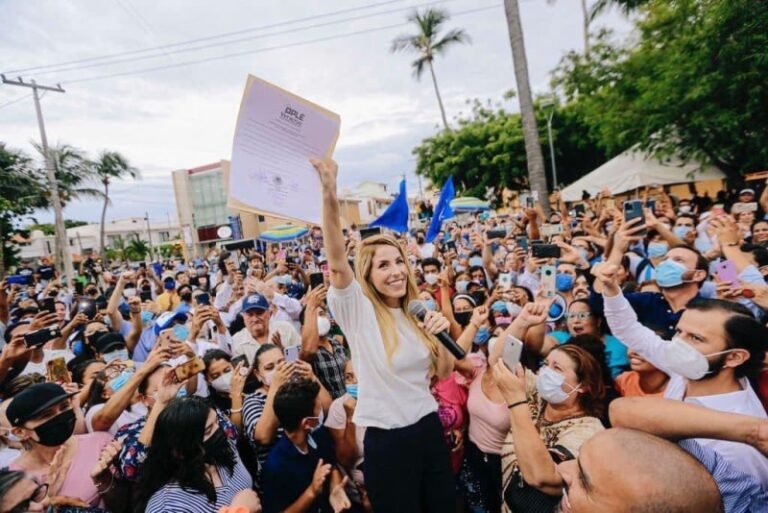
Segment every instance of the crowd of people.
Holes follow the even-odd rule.
[[[427,237],[428,217],[406,235],[341,227],[336,189],[336,163],[313,160],[322,184],[323,221],[305,240],[233,252],[212,249],[205,257],[143,263],[109,262],[89,257],[74,279],[63,280],[52,261],[24,262],[0,285],[0,513],[49,511],[182,513],[367,512],[499,513],[768,512],[768,327],[768,219],[751,188],[716,202],[674,197],[657,187],[624,204],[608,191],[569,205],[561,203],[547,216],[538,204],[461,216],[445,222],[435,238]],[[461,354],[447,347],[445,339],[455,340]]]

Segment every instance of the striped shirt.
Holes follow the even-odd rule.
[[[283,432],[282,428],[278,428],[273,442],[268,444],[262,444],[255,440],[254,434],[256,426],[261,418],[267,401],[267,395],[261,391],[257,391],[246,396],[243,403],[243,423],[247,437],[255,453],[258,465],[256,480],[260,481],[262,470],[270,451],[279,437]]]
[[[184,489],[177,483],[168,483],[152,495],[145,509],[145,513],[217,513],[220,508],[230,505],[235,495],[241,491],[252,488],[253,482],[250,475],[238,456],[236,456],[236,463],[231,476],[225,467],[218,467],[218,472],[222,482],[221,486],[216,487],[216,503],[210,503],[205,495],[190,489]]]
[[[759,476],[749,474],[740,469],[733,466],[716,451],[700,444],[694,439],[688,439],[678,442],[679,446],[699,461],[712,475],[721,493],[725,513],[756,513],[768,511],[768,492],[762,487]]]

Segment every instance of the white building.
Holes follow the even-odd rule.
[[[177,239],[182,235],[178,223],[170,223],[166,220],[147,220],[143,217],[137,217],[110,221],[105,224],[105,245],[113,248],[118,238],[122,238],[126,244],[132,240],[137,239],[150,242],[153,249]],[[76,260],[80,255],[97,254],[99,250],[100,236],[100,223],[94,223],[78,227],[67,229],[68,251]],[[14,242],[20,249],[21,258],[35,259],[53,255],[55,245],[54,236],[45,236],[42,231],[35,230],[30,233],[29,239],[15,238]]]

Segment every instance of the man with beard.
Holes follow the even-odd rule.
[[[749,381],[756,378],[763,365],[768,329],[755,320],[744,306],[723,300],[696,299],[687,305],[681,316],[671,341],[664,340],[640,322],[629,301],[623,295],[617,280],[618,267],[608,262],[596,267],[592,272],[602,284],[606,318],[613,334],[627,346],[670,377],[665,393],[665,398],[680,400],[717,410],[743,414],[761,418],[768,418]],[[696,439],[701,446],[709,447],[721,454],[734,468],[759,477],[764,486],[768,483],[768,460],[753,448],[731,442],[702,439]]]

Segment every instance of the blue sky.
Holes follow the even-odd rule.
[[[436,71],[449,118],[467,110],[466,99],[475,98],[500,100],[502,93],[515,85],[503,6],[499,0],[390,1],[332,0],[273,0],[212,2],[204,0],[35,0],[6,0],[0,3],[0,71],[35,69],[10,73],[43,83],[61,83],[67,94],[46,93],[42,101],[49,141],[71,144],[95,155],[105,148],[123,153],[142,173],[141,181],[117,183],[108,218],[130,217],[148,211],[152,218],[176,217],[170,172],[229,158],[236,118],[246,76],[251,73],[286,88],[342,115],[342,131],[335,157],[339,164],[342,187],[373,179],[395,186],[405,172],[410,190],[417,188],[411,149],[436,130],[440,117],[429,76],[416,83],[410,72],[411,55],[389,53],[389,44],[396,35],[413,32],[404,19],[414,6],[432,5],[448,9],[454,15],[446,27],[463,27],[472,38],[472,45],[454,47],[436,61]],[[549,73],[567,51],[583,47],[580,0],[520,0],[533,92],[546,92]],[[0,85],[0,141],[32,153],[30,142],[39,138],[32,99],[24,89]],[[103,66],[104,60],[80,62],[54,68],[45,66],[197,39],[211,38],[198,43],[114,57],[121,62]],[[101,214],[99,202],[74,202],[64,211],[67,218],[97,221]],[[621,37],[629,36],[630,23],[617,12],[610,12],[597,19],[594,27],[609,26]],[[50,211],[36,215],[41,222],[53,219]],[[240,32],[224,38],[213,37],[229,32]],[[135,61],[128,60],[149,55],[154,57]],[[514,98],[508,108],[518,110]]]

